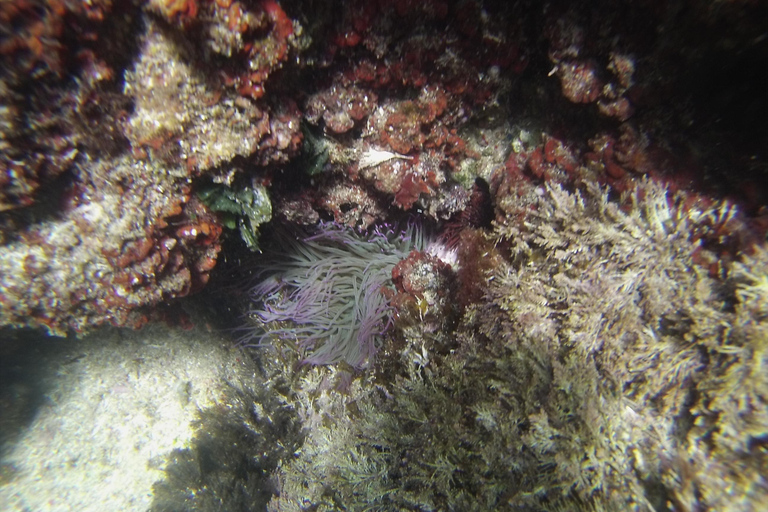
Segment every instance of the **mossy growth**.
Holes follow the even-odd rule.
[[[223,184],[210,184],[199,191],[198,196],[212,211],[220,213],[223,219],[223,224],[230,229],[238,228],[243,240],[251,251],[260,251],[259,244],[259,226],[269,221],[272,215],[272,206],[266,188],[260,185],[235,189]]]
[[[281,379],[275,378],[264,383],[263,387],[244,385],[242,381],[230,383],[220,397],[220,404],[200,411],[196,426],[197,431],[189,447],[176,449],[166,456],[158,457],[155,463],[165,471],[165,478],[153,484],[154,498],[149,510],[153,512],[189,511],[197,512],[263,510],[274,492],[271,475],[282,459],[290,458],[301,441],[302,435],[295,417],[271,384]]]
[[[399,370],[358,379],[342,394],[323,388],[319,369],[306,374],[297,394],[297,409],[308,434],[299,456],[280,470],[281,493],[270,502],[274,510],[309,508],[316,510],[513,510],[517,511],[566,510],[756,510],[768,495],[763,484],[768,461],[765,442],[768,383],[768,278],[768,250],[759,248],[733,268],[725,280],[714,279],[693,264],[693,256],[700,247],[693,234],[710,213],[686,210],[683,199],[648,181],[633,194],[622,197],[623,208],[595,185],[574,193],[550,186],[525,222],[497,223],[496,234],[510,250],[510,258],[493,272],[483,304],[469,307],[459,328],[445,336],[440,349],[429,343],[429,333],[410,335],[398,354],[419,353],[416,359],[401,362]]]
[[[480,165],[478,161],[473,159],[463,159],[460,163],[456,171],[452,173],[451,177],[461,185],[465,190],[470,190],[475,181],[479,175]]]

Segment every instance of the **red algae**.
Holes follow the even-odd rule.
[[[405,210],[444,222],[456,241],[473,203],[475,179],[486,180],[494,217],[523,225],[546,187],[556,184],[578,189],[595,182],[612,188],[619,201],[650,179],[690,195],[685,204],[693,210],[714,207],[717,183],[726,183],[734,219],[719,214],[698,236],[703,248],[695,258],[720,276],[767,228],[759,153],[739,152],[741,147],[757,147],[754,134],[738,138],[719,130],[712,144],[701,133],[718,124],[706,112],[720,103],[699,99],[670,72],[680,59],[698,63],[691,36],[693,26],[719,27],[707,9],[692,7],[690,26],[669,31],[660,6],[617,13],[603,6],[502,6],[472,2],[352,1],[327,11],[303,2],[283,3],[272,0],[153,0],[142,3],[4,1],[0,21],[7,30],[0,44],[0,96],[4,99],[0,120],[0,253],[23,264],[5,269],[3,324],[45,325],[56,331],[81,330],[106,322],[129,326],[132,313],[201,289],[216,264],[225,232],[222,217],[196,201],[196,191],[207,183],[263,187],[282,221],[309,224],[325,219],[363,228],[399,217]],[[723,7],[743,33],[728,36],[747,56],[757,33],[753,22]],[[101,270],[85,284],[53,285],[55,273],[79,271],[83,265]],[[321,142],[311,176],[304,175],[304,151],[312,152],[301,125],[312,128]],[[28,273],[51,283],[22,299]],[[657,50],[655,36],[677,51],[675,59]],[[102,227],[95,221],[108,213],[115,219]],[[707,55],[717,58],[714,47],[706,46]],[[729,119],[725,106],[717,115]]]

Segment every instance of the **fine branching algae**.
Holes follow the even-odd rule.
[[[678,196],[649,180],[639,190],[622,198],[623,208],[596,185],[571,193],[556,185],[548,186],[524,223],[513,219],[496,223],[497,240],[509,248],[509,260],[496,268],[487,286],[484,303],[470,306],[457,330],[445,334],[441,345],[449,348],[425,353],[418,364],[401,364],[398,370],[354,381],[345,395],[321,388],[323,377],[318,370],[303,377],[296,406],[308,433],[300,456],[280,470],[280,495],[273,499],[274,510],[302,506],[320,510],[556,510],[751,510],[764,483],[768,341],[768,251],[760,248],[742,258],[722,285],[692,261],[699,244],[693,235],[713,212],[685,210]],[[406,336],[405,343],[420,344],[432,334]]]

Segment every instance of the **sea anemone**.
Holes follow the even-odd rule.
[[[392,311],[384,290],[390,286],[392,268],[413,250],[423,250],[426,245],[423,230],[411,222],[404,231],[383,226],[362,235],[350,228],[331,223],[321,223],[313,235],[297,237],[284,234],[277,236],[279,249],[269,254],[259,274],[263,280],[252,289],[253,307],[248,315],[262,327],[250,333],[241,343],[248,346],[263,346],[281,342],[295,347],[305,364],[324,365],[345,362],[356,368],[364,368],[370,364],[384,333],[392,323]]]

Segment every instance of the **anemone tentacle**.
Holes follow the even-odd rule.
[[[330,223],[322,223],[315,234],[301,238],[284,234],[279,237],[281,249],[272,254],[258,274],[263,280],[251,290],[254,305],[248,315],[264,328],[262,333],[249,335],[241,344],[249,346],[265,346],[283,340],[297,347],[304,363],[318,365],[345,362],[357,368],[368,366],[380,345],[381,337],[391,325],[391,308],[382,290],[391,284],[391,270],[413,250],[423,250],[426,246],[426,236],[421,228],[410,222],[402,232],[390,226],[380,226],[366,234],[359,234],[350,228]]]

